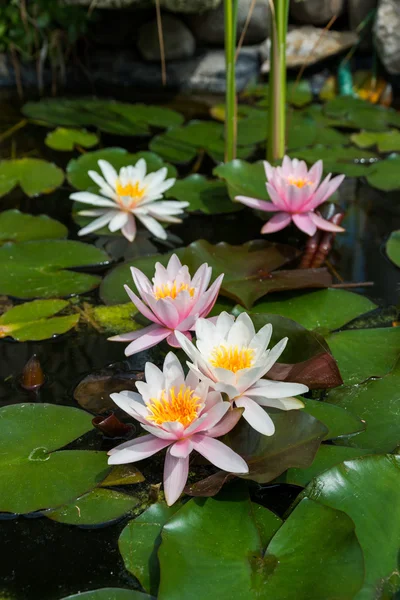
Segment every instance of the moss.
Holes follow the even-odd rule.
[[[100,306],[87,308],[91,318],[105,333],[110,334],[126,333],[132,331],[142,328],[142,325],[140,325],[133,320],[133,317],[138,314],[132,303],[110,306]]]

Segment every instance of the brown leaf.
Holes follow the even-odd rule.
[[[208,497],[216,495],[220,491],[224,484],[235,478],[236,476],[235,474],[224,472],[226,471],[219,471],[204,479],[193,484],[191,484],[185,487],[184,492],[189,495],[199,497]]]
[[[112,413],[106,417],[101,416],[93,417],[92,422],[93,426],[100,430],[105,436],[112,438],[119,437],[123,437],[133,433],[135,427],[131,424],[126,424],[121,421],[116,417],[114,413]]]
[[[28,391],[36,391],[40,389],[45,381],[45,376],[42,369],[41,365],[35,353],[29,360],[26,364],[24,368],[20,379],[20,383],[21,387]]]
[[[311,389],[333,388],[343,384],[343,381],[336,362],[332,355],[327,352],[323,352],[305,361],[293,364],[276,363],[268,373],[267,378],[277,381],[287,381],[305,384]]]

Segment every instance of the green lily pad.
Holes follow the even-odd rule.
[[[392,370],[400,355],[400,328],[384,328],[357,330],[347,330],[332,334],[326,337],[328,343],[333,355],[338,363],[344,383],[349,384],[355,384],[366,380],[370,377],[382,377]]]
[[[39,102],[29,102],[23,106],[23,114],[30,118],[54,125],[67,126],[93,126],[107,133],[132,136],[137,135],[149,135],[151,131],[150,126],[158,128],[166,128],[179,125],[184,121],[182,115],[170,109],[154,105],[132,104],[117,102],[111,100],[85,99],[44,99]]]
[[[66,597],[60,600],[152,600],[152,597],[139,591],[120,588],[101,588],[101,589],[89,591]]]
[[[364,430],[366,425],[356,416],[349,411],[342,409],[338,406],[325,402],[302,398],[305,407],[303,411],[312,416],[324,424],[329,429],[324,439],[327,440],[342,436],[356,433]]]
[[[341,511],[349,516],[355,523],[357,537],[363,550],[365,562],[365,578],[362,590],[355,596],[355,600],[371,600],[376,597],[383,579],[388,577],[398,569],[398,558],[400,546],[400,490],[399,479],[400,458],[396,456],[366,456],[355,460],[347,461],[321,475],[311,483],[304,493],[309,498],[314,499],[325,506]],[[386,502],[384,506],[382,503],[382,493]]]
[[[0,511],[24,514],[69,503],[95,487],[104,479],[109,470],[106,452],[76,450],[56,451],[92,429],[92,415],[81,410],[57,405],[25,403],[6,406],[0,409],[0,415],[3,431],[0,441]]]
[[[213,170],[213,174],[224,180],[227,185],[230,197],[233,201],[237,195],[242,195],[265,200],[269,200],[269,196],[266,187],[266,176],[263,163],[259,162],[251,164],[245,161],[237,159],[218,166]]]
[[[376,451],[385,452],[392,452],[399,444],[400,416],[400,362],[392,371],[380,379],[371,380],[360,385],[342,386],[328,392],[327,398],[329,402],[346,409],[366,422],[366,427],[364,431],[346,438],[335,440],[335,444],[343,444],[359,448],[372,448]],[[380,348],[375,351],[379,354]]]
[[[253,514],[254,506],[244,497],[233,496],[232,492],[215,498],[190,500],[163,528],[159,556],[161,568],[160,600],[177,600],[181,598],[204,598],[208,597],[231,598],[238,600],[252,600],[256,598],[272,598],[276,600],[320,600],[324,598],[339,598],[343,600],[351,600],[362,584],[363,574],[363,559],[361,550],[354,532],[354,525],[347,515],[307,499],[300,504],[275,534],[265,550],[259,528]],[[269,513],[263,507],[262,513]]]
[[[400,163],[400,156],[394,155],[395,156],[389,157],[385,160],[382,160],[373,165],[367,175],[367,181],[371,186],[383,191],[390,191],[400,189],[400,179],[399,175]]]
[[[0,317],[0,338],[9,336],[18,341],[37,341],[47,339],[59,334],[62,334],[68,331],[78,324],[79,320],[79,314],[57,317],[53,316],[67,307],[69,303],[63,300],[37,300],[32,302],[22,304],[14,307],[9,310]]]
[[[354,147],[316,145],[311,148],[298,149],[295,153],[288,153],[294,158],[304,159],[310,166],[318,160],[322,159],[324,163],[324,172],[339,173],[351,177],[367,176],[372,169],[375,169],[375,164],[369,162],[373,159],[377,158],[376,154],[362,149],[358,149]]]
[[[66,227],[61,223],[45,215],[34,216],[29,214],[23,213],[16,209],[11,209],[0,213],[0,245],[9,242],[21,242],[46,239],[59,239],[67,237],[68,231]]]
[[[101,487],[109,487],[135,484],[143,482],[145,479],[141,472],[132,464],[126,464],[124,465],[118,465],[114,467],[110,472],[108,476],[101,482]]]
[[[161,543],[161,531],[166,522],[181,508],[180,503],[169,507],[164,503],[159,502],[152,505],[137,518],[129,522],[127,526],[123,529],[118,541],[119,549],[125,564],[125,568],[137,578],[144,589],[155,596],[159,587],[160,575],[159,563],[157,555],[158,549]]]
[[[110,306],[87,306],[86,311],[90,317],[102,331],[108,335],[131,332],[142,327],[135,321],[132,319],[139,313],[131,302],[128,303]]]
[[[189,202],[189,206],[185,210],[188,212],[194,212],[199,211],[206,214],[221,214],[234,212],[241,209],[242,205],[232,202],[227,193],[226,185],[222,181],[209,180],[202,175],[197,174],[193,174],[182,180],[178,180],[172,188],[166,192],[166,197]]]
[[[107,265],[109,261],[105,252],[93,246],[79,242],[59,240],[25,242],[18,244],[6,244],[0,248],[0,294],[26,299],[41,297],[47,298],[88,292],[100,283],[100,277],[83,273],[66,270],[79,267],[100,266]]]
[[[75,147],[80,146],[84,148],[90,148],[98,144],[99,140],[99,136],[96,134],[83,129],[70,129],[62,127],[57,127],[53,132],[48,133],[45,139],[45,144],[52,149],[60,151],[72,151]]]
[[[310,330],[315,329],[324,333],[343,327],[348,322],[365,313],[377,308],[375,304],[363,296],[340,289],[328,289],[298,294],[288,299],[283,297],[277,300],[273,299],[268,299],[256,304],[252,311],[260,313],[264,312],[278,314],[294,320]]]
[[[70,184],[77,189],[82,190],[92,189],[96,191],[98,187],[91,179],[88,174],[89,169],[101,173],[98,164],[99,159],[107,161],[118,171],[124,166],[135,165],[140,158],[145,158],[148,172],[152,172],[164,167],[168,167],[168,177],[176,177],[176,168],[164,163],[160,157],[151,152],[140,152],[132,154],[123,149],[114,147],[85,153],[78,158],[70,161],[67,166],[67,177]]]
[[[323,109],[325,115],[342,120],[342,126],[358,129],[366,129],[372,131],[384,131],[391,125],[398,127],[400,126],[400,117],[396,111],[372,104],[362,99],[351,96],[339,96],[326,103]]]
[[[298,82],[292,82],[288,83],[287,88],[287,97],[288,103],[293,105],[297,107],[302,107],[308,104],[312,101],[313,97],[310,82],[306,80],[302,80]]]
[[[398,267],[400,267],[400,230],[392,232],[387,242],[386,247],[386,252],[391,261]]]
[[[368,148],[373,146],[377,146],[379,152],[389,152],[400,151],[400,133],[396,128],[385,132],[375,132],[363,131],[359,133],[354,133],[351,137],[352,142],[361,148]]]
[[[113,490],[98,488],[73,501],[71,504],[64,505],[57,509],[45,513],[45,516],[54,521],[71,525],[86,526],[92,526],[112,522],[120,518],[133,509],[139,502],[138,498]]]
[[[31,197],[52,192],[62,184],[64,179],[64,174],[62,170],[54,164],[40,159],[30,158],[24,158],[0,161],[0,197],[5,195],[12,191],[18,185],[21,187],[24,193]]]

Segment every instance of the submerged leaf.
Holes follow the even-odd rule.
[[[15,209],[0,212],[0,245],[9,242],[23,242],[37,240],[66,238],[68,234],[67,228],[61,223],[45,215],[34,216],[29,214],[23,213]]]
[[[40,194],[47,194],[53,191],[63,183],[64,177],[63,171],[54,164],[40,159],[32,158],[23,158],[0,161],[0,197],[5,195],[10,192],[18,185],[22,188],[23,192],[29,196],[36,196]]]
[[[101,588],[101,589],[89,591],[66,597],[60,600],[154,600],[152,597],[136,590],[117,588]]]

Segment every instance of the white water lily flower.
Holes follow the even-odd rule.
[[[265,406],[286,410],[303,408],[304,404],[292,396],[308,392],[308,387],[302,384],[263,379],[285,349],[289,338],[284,338],[270,350],[267,349],[272,333],[272,324],[266,324],[257,334],[248,313],[241,313],[236,319],[226,312],[222,312],[215,323],[209,319],[198,319],[196,323],[196,346],[178,331],[175,334],[182,348],[192,361],[187,363],[189,368],[216,391],[227,394],[230,401],[238,407],[244,408],[243,416],[254,429],[267,436],[273,435],[275,430],[273,421],[261,407]]]
[[[118,174],[111,164],[104,160],[97,161],[103,176],[95,171],[89,171],[88,175],[99,187],[99,195],[88,192],[78,192],[71,194],[70,199],[98,207],[94,210],[80,211],[78,215],[90,217],[97,217],[94,221],[80,230],[77,235],[82,236],[102,228],[107,225],[111,233],[121,229],[123,234],[131,243],[136,237],[136,225],[135,216],[156,238],[167,239],[167,234],[164,228],[158,221],[169,223],[180,223],[181,219],[175,216],[182,213],[184,208],[188,206],[188,202],[174,201],[159,201],[165,192],[173,186],[176,180],[175,178],[166,179],[167,171],[165,167],[146,175],[147,169],[146,161],[142,158],[133,166],[122,167]]]

